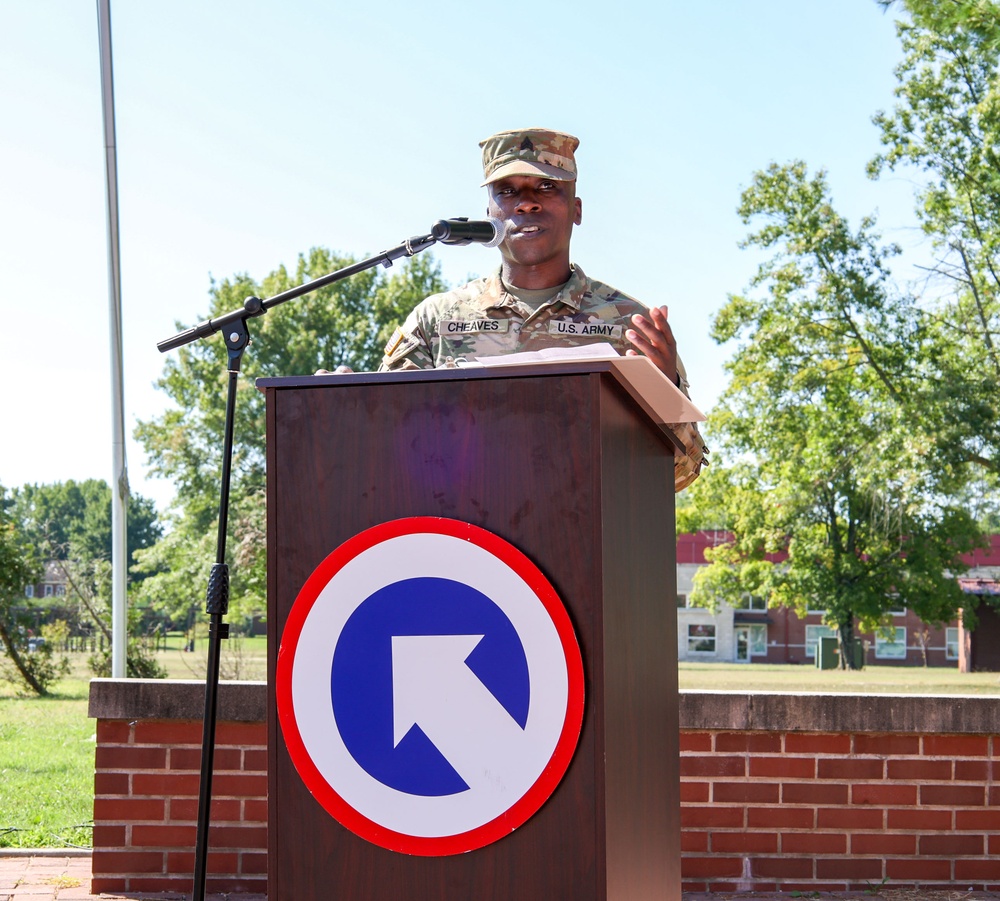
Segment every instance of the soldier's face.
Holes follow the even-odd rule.
[[[532,176],[510,176],[489,185],[488,214],[508,224],[507,236],[499,248],[505,258],[522,266],[536,266],[551,260],[569,260],[569,249],[573,226],[580,224],[582,209],[580,199],[575,196],[575,182],[558,181]]]

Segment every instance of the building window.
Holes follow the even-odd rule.
[[[53,594],[53,586],[50,584],[46,584],[44,587],[44,597],[51,597]]]
[[[906,640],[906,629],[897,627],[891,637],[876,633],[876,659],[904,659],[907,653]]]
[[[55,587],[55,594],[57,597],[61,597],[65,596],[66,592],[66,586],[63,584],[57,584]]]
[[[697,653],[716,654],[716,628],[715,624],[688,624],[688,652]]]
[[[752,595],[746,592],[735,606],[735,609],[757,611],[765,612],[768,608],[766,597]]]
[[[749,637],[750,653],[751,657],[767,655],[767,624],[751,624],[749,627]]]
[[[687,595],[683,594],[677,594],[677,602],[676,606],[679,608],[687,608]]]
[[[959,631],[957,627],[948,627],[946,630],[946,659],[951,660],[959,660],[959,639],[958,635]]]
[[[817,650],[817,646],[818,642],[821,637],[835,637],[836,634],[834,629],[830,627],[822,625],[806,625],[806,657],[815,658]]]
[[[27,585],[25,588],[25,596],[29,598],[34,597],[34,585]]]

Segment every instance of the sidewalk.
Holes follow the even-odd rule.
[[[91,858],[89,850],[68,854],[62,850],[26,852],[14,855],[8,848],[0,851],[0,901],[188,901],[189,895],[178,893],[91,894],[90,890]],[[808,892],[774,893],[764,892],[684,893],[682,901],[835,901],[985,901],[1000,901],[1000,893],[938,889],[934,890],[877,887],[865,892]],[[265,894],[208,894],[205,901],[267,901]]]
[[[142,898],[151,901],[187,901],[189,895],[174,893],[92,894],[90,890],[91,880],[91,856],[89,851],[69,854],[62,851],[39,851],[12,855],[9,849],[0,850],[0,892],[0,901],[101,901],[137,901]],[[259,894],[208,894],[205,901],[266,901],[266,896]]]

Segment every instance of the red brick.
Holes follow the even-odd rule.
[[[706,753],[712,751],[712,734],[705,732],[695,732],[683,730],[679,734],[680,749],[681,753],[689,752]]]
[[[92,857],[92,872],[97,873],[119,874],[140,873],[164,873],[165,858],[162,852],[150,851],[112,850],[94,849]]]
[[[239,872],[244,875],[259,874],[266,875],[268,859],[266,853],[245,852],[240,854],[240,863]]]
[[[840,878],[845,879],[878,880],[882,878],[882,859],[850,858],[816,859],[816,875],[818,879],[829,879]]]
[[[817,779],[870,780],[883,778],[884,765],[882,760],[867,758],[820,758],[817,762]]]
[[[222,822],[241,821],[241,803],[239,799],[223,799],[213,798],[210,809],[210,819],[215,822]],[[198,798],[179,798],[170,800],[169,817],[171,822],[197,821],[199,802]]]
[[[778,834],[755,831],[756,832],[713,832],[711,841],[713,853],[740,853],[747,854],[776,853],[778,849]]]
[[[717,782],[712,785],[712,800],[716,803],[745,803],[768,804],[778,803],[779,797],[779,784],[734,782],[735,783]]]
[[[200,772],[202,752],[200,748],[170,748],[170,770],[192,770]],[[213,755],[213,773],[218,773],[222,771],[240,771],[242,767],[242,750],[235,748],[216,748]]]
[[[789,804],[838,805],[846,804],[848,800],[848,786],[843,784],[805,782],[801,783],[785,783],[782,787],[782,803]]]
[[[95,752],[95,766],[97,770],[106,769],[121,771],[133,771],[139,769],[163,769],[166,765],[166,750],[162,747],[140,746],[108,746],[98,745]]]
[[[785,753],[810,753],[831,755],[838,754],[848,755],[851,750],[851,736],[846,734],[789,733],[785,737]]]
[[[765,777],[810,779],[815,777],[816,767],[816,757],[766,756],[762,757],[754,756],[750,758],[750,776],[755,777]]]
[[[851,853],[855,855],[882,856],[915,854],[917,849],[916,835],[910,834],[887,833],[877,834],[862,834],[851,835]]]
[[[704,832],[692,832],[684,829],[681,834],[681,849],[682,853],[708,853],[708,833]]]
[[[209,850],[206,869],[209,874],[216,876],[224,874],[237,874],[239,862],[239,853],[232,851],[217,851]],[[194,850],[176,850],[167,853],[168,873],[187,874],[193,873],[195,857]]]
[[[964,881],[972,879],[995,880],[1000,880],[1000,857],[989,860],[955,860],[954,865],[954,875],[956,880]]]
[[[94,875],[91,881],[91,891],[95,893],[118,893],[128,890],[127,881],[125,878],[118,876],[100,876]]]
[[[128,721],[124,720],[113,720],[99,719],[97,722],[97,728],[96,732],[98,745],[108,743],[129,743],[131,732],[131,728]]]
[[[782,749],[781,744],[781,734],[774,733],[722,732],[716,736],[716,751],[720,752],[760,754],[780,753]]]
[[[216,730],[216,745],[221,745],[246,747],[251,746],[266,748],[267,742],[267,735],[266,724],[261,722],[230,722],[218,722]]]
[[[742,858],[726,858],[715,856],[711,857],[694,857],[682,858],[682,877],[687,878],[713,878],[740,877],[742,873]]]
[[[129,792],[129,774],[116,772],[96,772],[94,780],[94,787],[95,795],[112,795],[116,794],[127,795]]]
[[[719,756],[712,755],[703,757],[691,756],[680,757],[680,776],[685,777],[741,777],[745,775],[745,757]]]
[[[988,782],[995,780],[994,762],[985,760],[954,760],[954,767],[955,771],[954,776],[956,781]]]
[[[209,846],[217,848],[246,849],[267,849],[267,829],[263,826],[254,826],[232,825],[230,826],[211,826],[209,832]]]
[[[213,794],[224,797],[264,797],[267,793],[267,776],[259,774],[238,774],[216,773],[213,779]]]
[[[952,826],[952,812],[948,810],[936,810],[914,809],[890,809],[887,814],[887,829],[908,829],[918,831],[951,830]]]
[[[188,849],[194,848],[196,840],[196,827],[192,825],[134,825],[132,829],[131,845],[135,847],[182,848]]]
[[[754,878],[801,879],[809,879],[812,875],[812,861],[807,859],[778,857],[771,858],[761,857],[752,860],[751,871]],[[784,885],[781,890],[788,890]]]
[[[96,824],[93,828],[93,847],[102,849],[121,848],[125,847],[126,841],[126,829],[125,825],[114,825]]]
[[[900,860],[889,859],[885,861],[886,867],[886,876],[891,879],[904,880],[911,883],[917,880],[951,881],[951,860],[936,860],[916,858],[909,858]]]
[[[266,773],[268,769],[267,751],[263,749],[258,749],[248,749],[243,752],[243,758],[242,769],[245,771],[257,771]]]
[[[910,759],[908,760],[889,760],[887,766],[887,775],[889,779],[917,781],[950,780],[952,776],[952,760],[932,760]]]
[[[923,740],[923,754],[928,756],[963,757],[984,757],[989,755],[989,738],[985,736],[955,735],[924,735]]]
[[[791,833],[783,834],[781,838],[781,851],[785,854],[842,854],[846,852],[847,846],[847,837],[841,833],[831,833],[813,832],[811,833]]]
[[[137,744],[172,745],[183,745],[188,744],[201,746],[203,738],[202,731],[202,726],[201,722],[178,720],[160,720],[153,719],[140,721],[135,724],[133,741]]]
[[[682,803],[699,803],[708,802],[710,794],[710,787],[708,783],[702,782],[698,782],[682,781],[680,785],[680,799]]]
[[[992,785],[988,787],[988,802],[989,806],[1000,806],[1000,786]]]
[[[979,830],[986,832],[1000,832],[1000,811],[996,808],[984,808],[986,809],[960,810],[955,811],[955,829],[960,831]]]
[[[920,739],[918,735],[874,734],[866,734],[862,733],[854,735],[854,754],[865,754],[889,757],[897,757],[907,755],[916,755],[920,753]]]
[[[993,855],[1000,854],[1000,836],[992,834],[988,836],[988,854]]]
[[[744,809],[740,807],[725,807],[713,805],[696,807],[690,806],[681,806],[681,823],[683,828],[742,828],[744,824]]]
[[[780,807],[747,808],[747,827],[754,828],[813,829],[815,813],[811,808],[785,807]]]
[[[924,785],[920,787],[920,804],[925,805],[939,805],[953,808],[964,807],[975,807],[984,806],[986,802],[986,793],[983,786],[949,784],[951,785]]]
[[[691,892],[700,893],[709,891],[709,883],[702,881],[682,881],[682,892],[685,893]]]
[[[165,797],[188,796],[199,796],[200,780],[198,774],[180,773],[173,773],[168,771],[160,773],[135,773],[132,777],[132,794],[136,796],[154,796]]]
[[[817,828],[872,829],[883,829],[883,811],[877,809],[849,807],[821,808],[817,810]]]
[[[852,786],[852,803],[857,805],[894,806],[915,805],[917,801],[917,787],[913,785],[891,784],[863,784]]]
[[[244,805],[242,819],[245,822],[257,822],[266,823],[268,816],[268,807],[266,799],[248,799],[243,802]]]
[[[94,819],[98,822],[126,822],[140,820],[163,820],[165,807],[164,799],[100,798],[94,800]]]
[[[946,834],[942,835],[920,835],[919,849],[921,856],[960,856],[983,855],[986,851],[985,835],[973,834]]]

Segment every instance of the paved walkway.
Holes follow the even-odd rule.
[[[91,856],[89,852],[69,855],[61,851],[53,852],[37,851],[13,856],[0,856],[0,901],[114,901],[137,901],[142,898],[148,901],[187,901],[188,895],[176,893],[91,894]],[[266,894],[208,894],[205,901],[266,901]],[[10,854],[5,848],[0,854]]]
[[[63,851],[40,851],[13,853],[4,848],[0,855],[0,901],[144,901],[188,901],[189,895],[178,893],[91,894],[91,857],[89,851],[69,854]],[[685,893],[682,901],[799,901],[804,898],[813,901],[962,901],[1000,901],[1000,893],[942,890],[893,889],[887,888],[866,892],[728,893]],[[208,894],[205,901],[266,901],[266,894]]]

